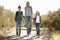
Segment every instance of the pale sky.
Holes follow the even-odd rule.
[[[0,0],[0,4],[2,7],[3,5],[5,9],[8,9],[14,12],[14,14],[17,10],[17,7],[20,5],[22,8],[23,13],[24,11],[24,9],[26,5],[26,2],[29,1],[31,6],[32,6],[33,10],[33,14],[34,13],[37,11],[39,11],[41,14],[42,15],[48,14],[46,13],[50,10],[52,10],[53,11],[58,9],[59,7],[60,9],[60,0]]]

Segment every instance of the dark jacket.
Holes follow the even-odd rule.
[[[15,21],[19,21],[22,20],[23,13],[24,12],[20,11],[21,12],[17,11],[15,17]]]
[[[34,20],[34,23],[36,23],[36,17],[32,20]],[[41,22],[41,15],[40,17],[40,24]]]

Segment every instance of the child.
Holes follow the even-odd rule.
[[[34,17],[34,21],[36,26],[36,33],[37,31],[36,37],[37,35],[39,39],[40,34],[40,30],[41,18],[39,11],[37,11],[36,14],[35,19]]]
[[[16,35],[19,36],[20,36],[21,30],[22,19],[23,13],[21,10],[21,6],[18,6],[18,11],[16,11],[15,19],[16,23]]]

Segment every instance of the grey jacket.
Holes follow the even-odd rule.
[[[32,16],[33,12],[32,11],[32,7],[25,7],[25,16]]]

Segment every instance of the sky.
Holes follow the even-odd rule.
[[[33,10],[34,15],[35,14],[37,10],[38,11],[42,14],[40,15],[45,15],[49,12],[48,11],[52,10],[50,11],[58,10],[60,7],[60,0],[0,0],[0,6],[4,6],[4,8],[12,11],[15,13],[17,11],[17,7],[20,5],[22,8],[22,10],[25,14],[24,10],[25,11],[26,2],[29,1],[31,6],[32,6]]]

